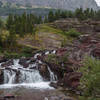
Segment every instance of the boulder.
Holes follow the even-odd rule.
[[[1,64],[2,67],[6,67],[5,68],[9,66],[14,65],[13,60],[12,58],[11,60],[10,60],[6,62]]]
[[[63,80],[64,86],[70,87],[75,89],[76,88],[78,87],[80,83],[80,79],[82,75],[81,73],[77,72],[69,72],[71,73],[66,73],[64,76]]]
[[[28,58],[24,58],[24,57],[20,59],[19,64],[23,66],[25,68],[26,68],[30,65],[29,64],[27,61],[30,59]]]
[[[49,67],[45,64],[39,64],[38,69],[40,73],[44,79],[45,80],[50,80],[50,74],[48,68]]]

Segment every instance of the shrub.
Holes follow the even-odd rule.
[[[100,60],[95,59],[91,58],[86,58],[85,63],[84,61],[84,65],[81,69],[80,67],[80,71],[84,74],[83,75],[81,79],[81,86],[82,84],[81,88],[82,86],[84,90],[84,96],[96,97],[100,96]]]
[[[81,35],[81,33],[76,31],[75,29],[70,29],[68,32],[67,31],[65,35],[73,37],[79,37],[77,36]]]

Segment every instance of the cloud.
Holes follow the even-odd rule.
[[[100,0],[95,0],[99,6],[100,6]]]

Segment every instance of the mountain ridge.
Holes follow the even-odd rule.
[[[14,3],[24,6],[32,6],[43,7],[54,8],[61,9],[72,10],[76,10],[74,9],[82,7],[84,9],[89,8],[93,8],[95,10],[99,9],[98,8],[98,6],[95,0],[0,0],[0,1],[4,3],[4,2],[12,4],[13,3]]]

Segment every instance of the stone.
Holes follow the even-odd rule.
[[[59,88],[58,87],[57,83],[53,82],[51,82],[50,85],[51,86],[55,88]]]
[[[19,64],[23,66],[25,68],[26,68],[30,65],[29,64],[27,61],[30,59],[28,58],[21,58],[19,62]]]
[[[60,48],[59,50],[58,48],[56,55],[59,56],[64,56],[67,50],[66,48]]]
[[[12,58],[11,60],[10,60],[6,62],[1,64],[2,67],[6,67],[5,68],[9,66],[14,65],[13,60]]]
[[[44,79],[45,80],[50,80],[50,74],[48,68],[49,67],[45,64],[39,64],[38,69],[40,73]]]
[[[82,75],[81,73],[77,72],[69,72],[71,73],[66,73],[64,76],[64,80],[63,81],[65,86],[69,87],[74,88],[74,89],[78,87],[80,83],[80,79]]]

